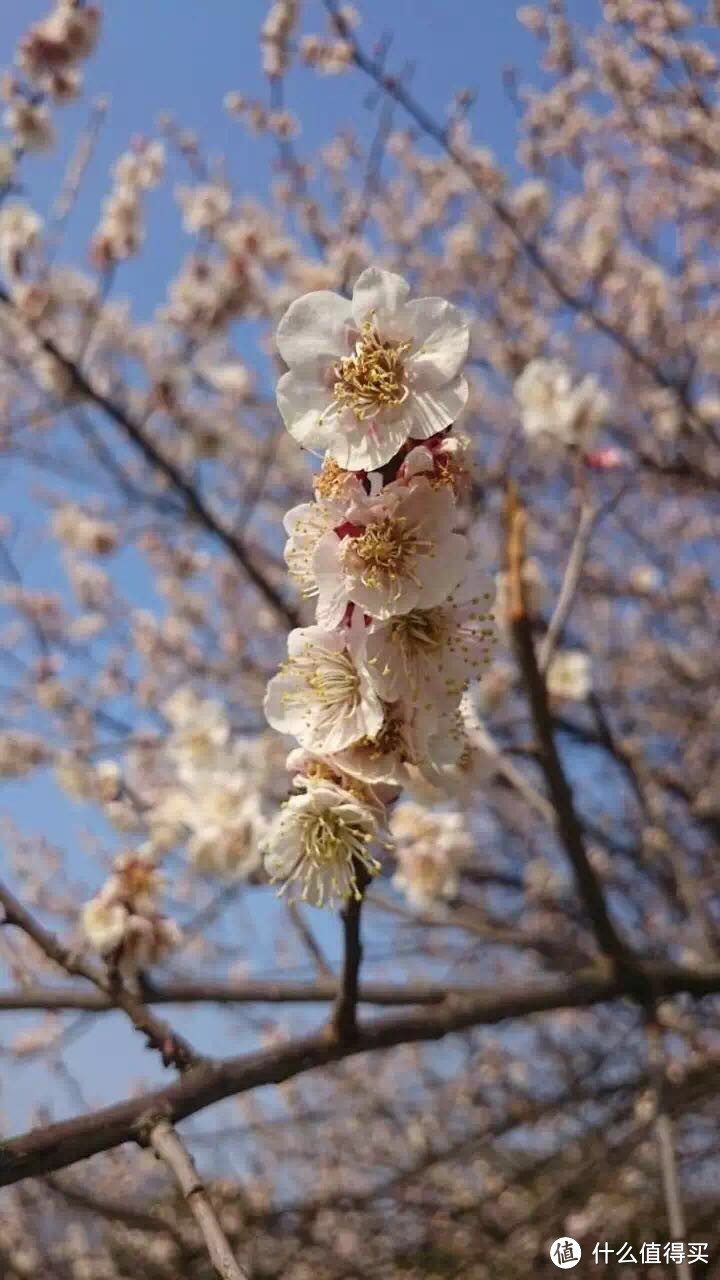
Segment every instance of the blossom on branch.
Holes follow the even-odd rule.
[[[520,409],[524,433],[531,439],[544,435],[553,436],[566,446],[573,445],[585,449],[608,414],[610,402],[594,376],[588,374],[578,382],[573,382],[570,370],[559,360],[539,358],[529,362],[515,383],[514,395]]]
[[[293,886],[300,898],[317,906],[335,906],[352,896],[359,897],[358,874],[360,866],[370,875],[375,875],[381,866],[369,849],[380,833],[380,820],[378,810],[358,795],[324,779],[307,778],[303,793],[291,797],[282,807],[273,824],[268,837],[268,851],[265,864],[271,881],[283,880],[283,887]]]
[[[278,405],[286,426],[302,446],[330,456],[347,470],[376,469],[388,463],[409,439],[428,439],[455,422],[467,402],[468,386],[460,372],[468,353],[469,328],[458,309],[439,298],[425,298],[409,301],[409,285],[398,276],[371,266],[358,278],[351,301],[329,291],[312,292],[293,302],[278,326],[277,347],[289,370],[278,382]]]
[[[294,630],[288,639],[288,659],[267,685],[265,715],[275,730],[294,735],[305,751],[288,757],[300,795],[292,796],[267,833],[265,865],[272,878],[302,883],[302,897],[319,905],[361,895],[358,876],[379,871],[378,860],[365,854],[366,845],[386,821],[385,808],[406,787],[447,795],[467,746],[458,709],[466,689],[487,662],[493,632],[489,610],[493,585],[470,564],[468,540],[458,532],[460,498],[467,488],[466,442],[450,435],[450,427],[466,402],[468,388],[461,371],[468,350],[468,328],[457,309],[439,298],[408,302],[409,287],[400,277],[370,267],[358,278],[351,302],[329,292],[310,293],[292,303],[278,329],[277,345],[289,368],[278,384],[278,405],[290,432],[303,444],[326,451],[323,466],[315,482],[315,502],[299,504],[286,515],[286,564],[306,596],[317,596],[316,625]]]

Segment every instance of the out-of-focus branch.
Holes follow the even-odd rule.
[[[538,748],[539,759],[554,809],[556,830],[572,867],[578,891],[586,909],[600,949],[621,969],[633,964],[631,955],[610,918],[602,887],[590,863],[585,846],[581,825],[575,809],[573,794],[555,743],[546,685],[536,657],[530,617],[526,607],[523,574],[526,517],[515,492],[511,490],[506,501],[508,590],[509,596],[508,617],[518,662],[527,691]]]
[[[537,240],[525,235],[511,208],[498,196],[490,194],[484,180],[454,140],[451,129],[438,123],[414,96],[399,77],[388,72],[383,60],[365,52],[341,10],[338,0],[322,0],[338,34],[348,47],[354,64],[406,112],[422,132],[453,160],[516,243],[526,258],[550,287],[557,298],[572,311],[586,318],[594,327],[618,347],[664,389],[672,392],[688,418],[698,429],[702,429],[702,421],[694,411],[682,382],[667,374],[635,341],[630,335],[618,329],[603,316],[591,298],[576,294],[566,283],[560,270],[554,266]]]
[[[655,1112],[655,1133],[663,1191],[670,1234],[673,1240],[687,1244],[686,1222],[676,1158],[672,1124],[667,1103],[667,1084],[662,1032],[654,1012],[648,1020],[647,1037],[651,1083],[653,1089]],[[675,1264],[678,1280],[690,1280],[690,1272],[685,1256]]]
[[[209,1256],[217,1274],[223,1280],[249,1280],[248,1272],[240,1268],[234,1256],[191,1156],[168,1121],[161,1120],[150,1129],[149,1144],[157,1155],[167,1166],[172,1173],[203,1235]]]
[[[190,515],[225,546],[260,593],[289,626],[296,626],[298,622],[297,614],[251,559],[241,539],[216,516],[200,493],[177,466],[158,447],[124,407],[93,386],[88,378],[74,361],[66,357],[52,340],[32,331],[41,349],[54,358],[70,378],[73,388],[86,400],[102,411],[118,427],[156,473],[162,476],[182,498]],[[0,303],[13,308],[12,296],[0,285]]]
[[[150,1047],[160,1053],[165,1065],[173,1065],[183,1070],[200,1061],[200,1057],[188,1041],[179,1035],[165,1022],[156,1018],[148,1009],[141,998],[110,978],[109,974],[77,957],[56,936],[37,921],[5,886],[0,883],[0,902],[4,915],[3,923],[19,928],[47,957],[71,976],[83,977],[92,983],[106,1000],[108,1008],[122,1009],[135,1028],[145,1036]]]
[[[91,1156],[139,1139],[150,1117],[163,1116],[174,1124],[225,1098],[269,1084],[277,1084],[311,1070],[362,1053],[384,1050],[405,1044],[437,1041],[452,1033],[559,1009],[584,1008],[626,997],[645,1005],[649,983],[658,998],[684,992],[698,997],[720,993],[720,968],[697,969],[649,968],[612,973],[594,970],[576,975],[572,980],[539,987],[517,986],[466,997],[450,995],[440,1006],[392,1016],[359,1026],[354,1040],[343,1042],[327,1034],[327,1029],[273,1048],[238,1057],[199,1064],[166,1087],[66,1121],[34,1129],[0,1144],[0,1186],[58,1170]]]
[[[558,643],[561,638],[573,606],[589,546],[600,512],[588,504],[583,504],[576,532],[568,559],[563,580],[554,611],[539,650],[538,663],[540,671],[546,674]]]
[[[337,999],[338,987],[337,978],[320,977],[312,981],[260,979],[216,981],[210,980],[172,979],[157,983],[146,979],[142,986],[143,999],[148,1004],[282,1004],[327,1003]],[[68,987],[45,987],[29,986],[10,991],[0,991],[0,1011],[57,1010],[78,1010],[90,1012],[112,1011],[115,1007],[111,998],[99,992]],[[388,1007],[408,1005],[439,1005],[451,994],[465,996],[477,994],[477,989],[469,986],[412,982],[405,984],[368,982],[359,986],[357,997],[359,1003]]]

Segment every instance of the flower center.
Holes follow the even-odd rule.
[[[350,824],[329,810],[323,813],[308,816],[303,833],[303,846],[306,858],[317,867],[328,868],[345,861],[356,854],[364,853],[367,841],[367,834],[361,827]]]
[[[436,650],[441,647],[443,639],[441,622],[437,611],[413,610],[392,620],[392,628],[393,640],[406,652],[413,649]]]
[[[408,389],[403,358],[410,348],[411,342],[392,343],[381,340],[371,318],[364,323],[353,355],[341,359],[333,368],[335,379],[333,390],[335,403],[341,407],[349,407],[360,422],[373,417],[383,408],[403,404],[407,397]]]
[[[385,716],[381,728],[373,738],[365,737],[358,742],[357,746],[368,750],[371,758],[376,759],[400,751],[405,755],[405,741],[403,731],[403,722],[401,716],[393,715],[389,706],[385,703]]]
[[[387,516],[367,526],[364,533],[348,542],[348,555],[360,563],[360,574],[363,585],[373,588],[404,577],[416,582],[412,561],[419,555],[428,554],[432,549],[432,542],[418,538],[415,530],[408,526],[407,518],[400,516]]]
[[[360,698],[360,681],[358,673],[352,661],[345,654],[327,654],[321,666],[315,662],[306,677],[307,688],[315,701],[320,701],[326,708],[342,705],[355,707]]]
[[[333,498],[342,494],[350,478],[348,472],[340,467],[333,459],[329,458],[324,461],[320,471],[313,481],[315,494],[324,498]]]

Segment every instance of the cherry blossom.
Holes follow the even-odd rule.
[[[439,604],[457,587],[466,572],[467,546],[465,538],[454,531],[455,505],[451,489],[433,487],[424,475],[408,483],[394,482],[385,486],[374,500],[347,509],[347,524],[319,540],[313,559],[313,570],[318,586],[317,622],[330,627],[338,624],[351,601],[373,617],[383,619]]]
[[[299,897],[317,906],[336,906],[351,896],[359,897],[358,874],[360,866],[370,875],[377,874],[381,865],[371,852],[371,845],[381,836],[378,810],[358,795],[324,779],[307,778],[304,792],[293,796],[284,804],[272,825],[268,838],[265,866],[272,881],[282,880],[282,892],[289,888]]]
[[[457,309],[440,298],[409,299],[409,286],[401,277],[371,266],[357,280],[351,301],[323,289],[306,295],[292,303],[277,329],[277,348],[290,369],[277,384],[278,405],[286,426],[302,446],[328,454],[347,470],[374,470],[386,464],[409,439],[427,439],[457,420],[466,402],[469,390],[461,371],[468,352],[469,327]]]
[[[366,737],[373,737],[380,730],[383,720],[382,704],[373,684],[365,653],[364,625],[361,618],[352,627],[336,631],[313,626],[294,630],[288,638],[288,659],[279,672],[269,683],[265,703],[265,713],[270,724],[280,732],[294,735],[302,745],[321,754],[332,754]]]

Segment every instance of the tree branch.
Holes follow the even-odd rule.
[[[160,1053],[165,1065],[174,1065],[182,1070],[200,1061],[200,1056],[188,1041],[172,1030],[168,1024],[158,1019],[149,1011],[141,998],[118,983],[114,983],[104,970],[77,957],[51,932],[44,927],[27,911],[6,886],[0,883],[0,905],[3,909],[5,923],[20,928],[48,958],[69,974],[85,978],[94,985],[107,1001],[107,1007],[121,1009],[131,1021],[134,1027],[146,1037],[149,1046]]]
[[[174,1176],[191,1211],[203,1235],[212,1264],[221,1280],[249,1280],[248,1273],[240,1268],[235,1259],[193,1160],[173,1128],[166,1120],[160,1120],[150,1131],[149,1144],[157,1155],[168,1167]]]
[[[357,1008],[359,992],[359,975],[362,958],[362,947],[360,933],[361,916],[364,896],[370,877],[363,866],[357,865],[356,869],[357,895],[352,895],[341,913],[344,938],[343,970],[340,987],[331,1017],[331,1027],[334,1034],[342,1041],[351,1041],[357,1033]]]
[[[53,341],[32,330],[28,329],[43,350],[54,358],[68,375],[74,389],[103,412],[118,427],[141,454],[154,471],[163,477],[183,499],[189,513],[222,543],[240,565],[252,583],[290,627],[298,626],[298,615],[253,562],[240,538],[214,514],[201,495],[174,462],[165,456],[123,406],[95,388],[76,363],[64,355]],[[0,285],[0,302],[14,310],[12,298],[5,288]]]
[[[437,1041],[451,1033],[553,1010],[588,1007],[626,997],[645,1005],[648,983],[658,998],[684,992],[698,997],[720,993],[720,968],[688,970],[647,966],[643,971],[605,972],[593,970],[557,984],[528,988],[523,986],[481,993],[472,997],[449,996],[441,1006],[384,1018],[358,1028],[355,1039],[347,1043],[327,1035],[327,1029],[277,1047],[225,1060],[199,1063],[166,1087],[72,1119],[32,1130],[0,1144],[0,1187],[30,1177],[52,1172],[139,1138],[150,1118],[162,1114],[173,1124],[225,1098],[268,1084],[277,1084],[306,1072],[360,1053],[378,1051],[405,1044]]]
[[[575,809],[573,794],[565,773],[555,742],[545,682],[536,657],[531,622],[526,606],[523,580],[525,516],[514,491],[510,491],[506,505],[509,620],[518,662],[528,694],[540,761],[554,809],[556,830],[570,862],[579,894],[585,906],[600,948],[614,963],[623,968],[633,965],[631,953],[617,931],[609,915],[602,887],[587,856],[581,825]]]
[[[337,978],[322,978],[311,981],[277,980],[208,980],[174,979],[159,983],[145,979],[142,986],[143,1000],[148,1004],[272,1004],[326,1003],[335,1000],[338,994]],[[33,986],[9,991],[0,991],[0,1011],[57,1010],[80,1010],[90,1012],[109,1012],[117,1008],[112,999],[100,992],[69,987]],[[401,984],[367,982],[358,987],[357,999],[359,1003],[388,1007],[442,1004],[449,994],[468,997],[477,993],[477,987],[416,982]]]

